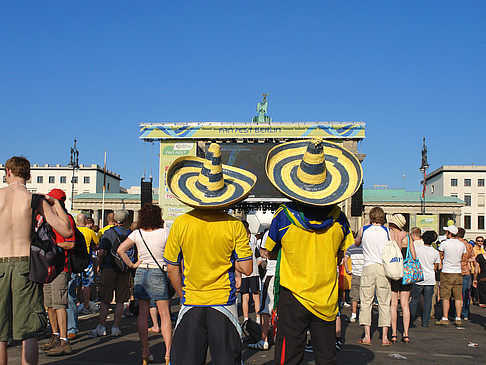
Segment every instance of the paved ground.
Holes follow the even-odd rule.
[[[350,323],[346,321],[350,313],[349,308],[343,308],[343,331],[345,339],[345,344],[337,359],[339,364],[387,364],[391,362],[408,362],[416,364],[427,364],[439,362],[443,364],[486,364],[486,309],[473,306],[470,321],[463,324],[463,329],[459,329],[451,325],[446,327],[435,326],[432,319],[430,328],[424,328],[420,326],[420,321],[415,322],[418,326],[410,330],[411,344],[405,344],[400,342],[390,347],[382,347],[379,333],[375,328],[373,331],[372,346],[360,346],[355,342],[361,335],[361,328],[355,323]],[[137,364],[141,363],[141,353],[138,336],[136,329],[136,317],[124,318],[121,325],[123,336],[117,337],[87,338],[88,330],[94,328],[97,322],[97,313],[86,316],[80,317],[80,336],[72,342],[74,353],[69,356],[53,358],[40,354],[40,364],[101,365],[112,365]],[[243,353],[245,364],[268,365],[272,364],[273,350],[260,352],[248,349],[245,344]],[[156,364],[164,364],[164,347],[161,335],[152,334],[149,338],[152,352],[155,356]],[[20,364],[20,346],[15,342],[9,349],[9,364]],[[315,365],[311,354],[306,354],[304,364]],[[407,358],[399,360],[390,356],[394,354],[399,354]],[[475,348],[467,347],[469,342],[474,342],[479,345]],[[175,304],[172,308],[174,314],[178,311]],[[113,318],[110,314],[109,321]],[[48,341],[44,339],[41,343]]]

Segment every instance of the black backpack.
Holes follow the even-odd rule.
[[[56,245],[54,238],[54,233],[52,229],[44,220],[38,225],[36,209],[44,196],[37,194],[33,194],[31,202],[32,216],[31,246],[30,249],[30,261],[29,280],[35,283],[46,284],[51,282],[64,270],[65,258],[65,251]]]
[[[119,255],[117,251],[119,247],[129,236],[124,234],[119,234],[115,226],[109,229],[115,231],[116,237],[114,241],[111,245],[110,256],[112,264],[114,269],[120,272],[127,272],[131,270],[124,262]],[[134,263],[137,261],[138,254],[137,252],[136,245],[134,245],[126,252],[131,261]]]
[[[75,240],[75,244],[73,249],[68,251],[69,262],[69,266],[72,273],[80,273],[84,271],[89,265],[91,261],[90,255],[87,250],[87,246],[85,238],[81,231],[74,225]],[[73,217],[70,215],[71,219]]]
[[[242,325],[242,332],[251,343],[257,342],[261,340],[261,326],[250,318],[246,320],[245,320]]]

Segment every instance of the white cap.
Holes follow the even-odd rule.
[[[454,225],[449,225],[448,227],[444,227],[442,228],[446,231],[450,231],[449,232],[455,235],[458,233],[458,228]]]

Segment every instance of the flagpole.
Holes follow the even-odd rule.
[[[104,211],[105,199],[106,181],[106,167],[107,153],[105,150],[104,155],[104,162],[103,177],[103,181],[102,200],[102,211],[101,224],[101,228],[105,227],[104,226]]]

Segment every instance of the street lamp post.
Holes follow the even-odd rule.
[[[72,177],[71,182],[72,186],[71,195],[71,210],[73,210],[73,206],[74,188],[74,179],[75,169],[79,169],[79,152],[77,148],[77,141],[78,140],[74,139],[74,145],[75,146],[71,147],[70,153],[71,152],[69,165],[72,169]]]
[[[422,161],[421,166],[419,169],[423,174],[423,182],[422,180],[423,186],[422,202],[421,207],[421,214],[425,214],[426,200],[426,170],[428,169],[429,165],[427,161],[427,148],[425,144],[425,137],[423,137],[423,147],[421,152],[422,154]]]

